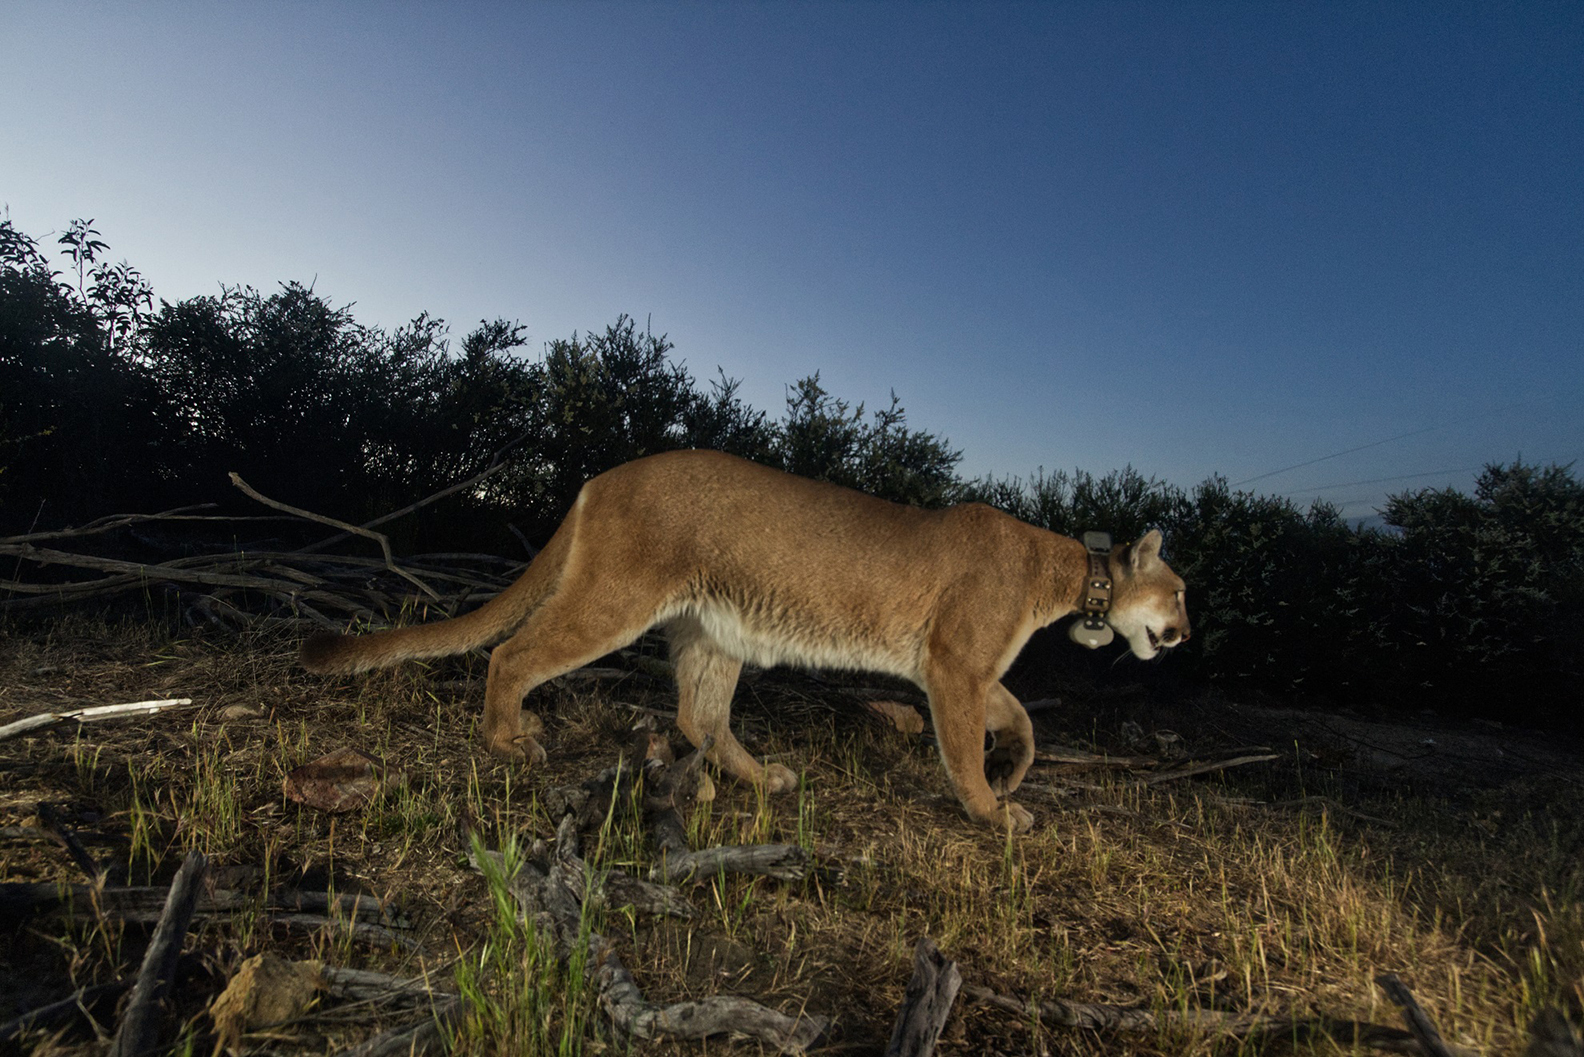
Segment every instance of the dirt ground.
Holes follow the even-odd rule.
[[[928,738],[885,729],[862,705],[879,696],[922,705],[911,690],[872,679],[769,672],[744,681],[735,704],[745,743],[802,771],[804,791],[769,803],[728,782],[690,818],[693,836],[710,843],[788,842],[806,848],[827,871],[798,883],[720,877],[685,891],[695,916],[682,923],[608,911],[601,926],[652,1003],[731,993],[833,1021],[817,1052],[880,1053],[902,1000],[917,937],[930,934],[973,986],[1007,996],[1133,1006],[1400,1022],[1371,984],[1376,971],[1401,971],[1459,1044],[1480,1052],[1517,1052],[1534,1009],[1557,1002],[1577,1021],[1584,1001],[1584,930],[1577,865],[1584,851],[1584,745],[1517,726],[1330,711],[1180,694],[1120,668],[1104,680],[1045,686],[1015,670],[1008,684],[1031,703],[1040,745],[1155,761],[1128,769],[1037,765],[1018,797],[1039,819],[1034,835],[1014,841],[972,827],[955,803]],[[45,711],[152,698],[193,697],[194,706],[150,717],[62,727],[0,742],[0,886],[87,882],[83,869],[46,831],[45,814],[79,837],[111,885],[167,884],[188,848],[201,847],[213,860],[210,886],[248,894],[249,908],[200,918],[188,940],[164,1038],[190,1053],[218,1046],[208,1006],[247,957],[266,950],[287,958],[448,980],[480,959],[492,936],[493,904],[456,828],[462,815],[477,818],[489,843],[550,837],[545,791],[583,781],[612,765],[645,714],[684,751],[666,716],[674,691],[646,673],[566,682],[530,700],[546,719],[549,764],[528,774],[479,757],[475,740],[484,666],[476,658],[349,679],[315,679],[295,667],[290,637],[225,638],[67,619],[0,629],[0,724]],[[135,971],[149,928],[91,908],[64,914],[20,910],[0,897],[0,1020]],[[940,1053],[1235,1053],[1237,1039],[1198,1029],[1124,1035],[1073,1031],[964,998],[946,1027]],[[332,816],[283,795],[286,773],[323,753],[349,745],[378,756],[400,776],[365,809]],[[404,1016],[324,999],[300,1016],[229,1043],[232,1053],[335,1054]],[[285,891],[374,894],[401,943],[355,936],[340,922],[305,929],[264,912],[268,899]],[[116,1018],[114,997],[66,1023],[12,1042],[35,1053],[102,1053]],[[589,1014],[577,1052],[769,1053],[755,1042],[632,1043]],[[1262,745],[1277,759],[1151,786],[1151,772]],[[605,865],[642,874],[651,853],[631,834],[601,845]],[[575,993],[539,1017],[552,1028],[574,1020]],[[486,1025],[457,1045],[484,1052],[501,1042]],[[514,1035],[518,1052],[552,1052]]]

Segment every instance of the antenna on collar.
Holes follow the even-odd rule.
[[[1110,608],[1113,584],[1110,575],[1108,561],[1112,545],[1110,534],[1103,532],[1085,532],[1082,538],[1087,554],[1088,567],[1085,580],[1082,605],[1083,618],[1070,626],[1069,636],[1075,642],[1092,650],[1113,642],[1114,633],[1105,618]]]

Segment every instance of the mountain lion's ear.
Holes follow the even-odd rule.
[[[1133,571],[1138,572],[1160,562],[1159,554],[1162,543],[1162,536],[1158,530],[1151,530],[1129,548],[1129,563]]]

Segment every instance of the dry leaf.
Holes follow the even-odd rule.
[[[291,771],[285,781],[285,793],[290,799],[327,812],[338,813],[350,811],[366,805],[390,778],[382,761],[359,749],[348,747],[330,753]]]

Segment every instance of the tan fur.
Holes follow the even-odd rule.
[[[777,792],[796,788],[797,776],[782,764],[761,765],[736,740],[729,727],[732,694],[743,662],[870,670],[909,679],[925,691],[945,766],[962,805],[975,820],[1025,830],[1033,820],[1025,809],[996,799],[1017,789],[1034,755],[1028,713],[998,681],[1034,630],[1078,610],[1087,568],[1083,545],[978,504],[926,511],[786,474],[716,452],[678,451],[633,461],[588,481],[554,537],[513,586],[473,613],[448,621],[361,636],[314,635],[302,645],[302,663],[312,671],[351,673],[496,643],[489,667],[482,732],[491,753],[531,761],[543,760],[537,718],[520,710],[526,694],[540,684],[619,648],[654,626],[664,626],[671,644],[679,689],[678,725],[696,745],[713,736],[709,759],[729,773]],[[1189,637],[1182,582],[1159,557],[1160,536],[1153,532],[1110,559],[1115,586],[1110,622],[1146,660]],[[986,776],[985,731],[997,741],[996,760]]]

